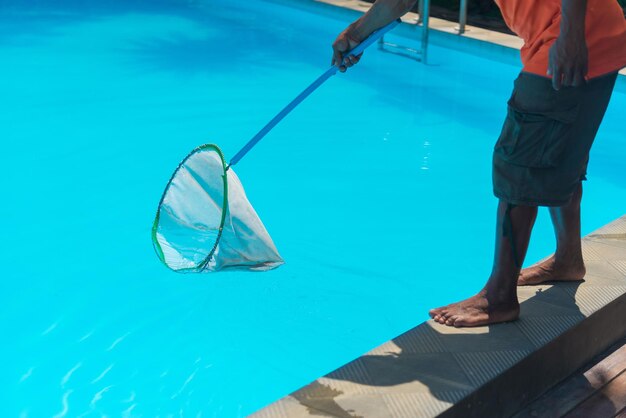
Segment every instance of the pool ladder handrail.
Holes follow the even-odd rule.
[[[459,26],[454,28],[460,36],[466,31],[467,18],[468,0],[460,0],[459,19]],[[422,23],[422,16],[424,15],[423,11],[424,7],[424,0],[419,0],[418,5],[418,14],[417,23],[420,24]]]
[[[384,36],[379,39],[378,44],[379,49],[385,51],[390,52],[410,58],[421,62],[427,65],[428,49],[429,23],[429,18],[430,0],[419,0],[419,11],[418,18],[414,20],[416,25],[421,26],[421,47],[419,50],[409,47],[385,41]]]
[[[460,0],[459,21],[459,27],[455,28],[458,34],[461,35],[465,33],[466,29],[467,17],[467,13],[468,1],[466,0]]]

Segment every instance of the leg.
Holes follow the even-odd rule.
[[[434,320],[440,323],[457,327],[478,326],[493,323],[515,320],[519,315],[519,304],[517,298],[516,282],[520,269],[516,262],[522,263],[527,250],[531,232],[537,213],[537,208],[533,206],[515,206],[509,213],[512,233],[505,233],[506,215],[508,204],[501,200],[498,207],[496,245],[493,268],[490,278],[482,290],[474,296],[462,301],[443,307],[432,309],[429,313]]]
[[[544,261],[522,271],[518,279],[518,285],[534,285],[548,281],[578,281],[583,279],[586,272],[583,260],[581,246],[580,205],[582,197],[582,185],[578,185],[569,203],[563,206],[550,208],[550,213],[555,232],[557,243],[557,249],[554,255]]]
[[[567,152],[563,157],[561,165],[569,169],[573,169],[574,177],[567,181],[559,176],[558,181],[565,184],[570,183],[573,187],[573,194],[568,203],[562,206],[549,208],[555,231],[557,242],[557,249],[554,255],[543,262],[522,271],[518,281],[518,285],[530,285],[542,283],[548,281],[575,281],[582,280],[586,273],[581,251],[580,204],[582,197],[582,186],[580,182],[585,175],[590,150],[608,105],[616,78],[616,74],[610,74],[590,81],[581,87],[577,88],[580,95],[578,100],[580,108],[578,114],[585,116],[577,118],[572,127],[573,136]]]

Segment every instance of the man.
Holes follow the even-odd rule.
[[[580,205],[589,152],[609,101],[618,71],[626,65],[626,23],[622,9],[615,0],[496,0],[509,27],[526,41],[521,53],[524,68],[515,82],[513,93],[508,103],[508,114],[493,153],[493,192],[498,198],[496,248],[492,273],[483,289],[471,298],[429,311],[430,316],[439,323],[457,327],[477,326],[518,319],[519,309],[516,285],[531,285],[554,280],[582,280],[585,274],[580,237]],[[332,64],[338,65],[342,72],[358,62],[361,57],[345,54],[374,31],[409,11],[416,0],[377,0],[368,12],[345,29],[334,42]],[[553,257],[537,265],[520,271],[525,257],[538,206],[548,206],[556,234],[557,248]]]

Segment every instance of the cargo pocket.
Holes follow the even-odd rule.
[[[534,168],[544,168],[557,167],[561,161],[563,157],[571,137],[573,124],[578,114],[579,104],[574,104],[559,110],[547,110],[543,109],[530,111],[521,109],[516,103],[513,96],[508,103],[508,110],[501,134],[493,150],[504,160],[515,165]]]

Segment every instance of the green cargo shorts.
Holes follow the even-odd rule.
[[[609,102],[617,75],[614,73],[591,80],[579,87],[564,87],[557,91],[553,89],[551,79],[528,73],[521,73],[515,81],[512,95],[508,102],[508,112],[500,136],[495,145],[493,156],[493,187],[495,196],[510,204],[532,206],[561,206],[568,203],[578,184],[585,179],[589,152]]]

